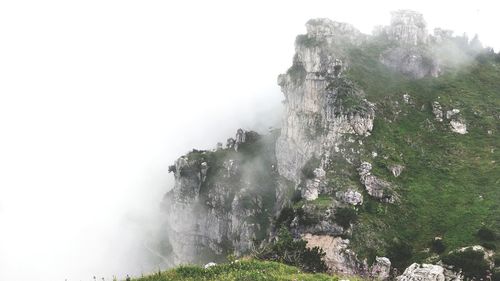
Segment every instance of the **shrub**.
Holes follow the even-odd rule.
[[[485,242],[481,244],[484,248],[491,250],[494,250],[492,251],[496,250],[496,245],[493,243],[489,242]]]
[[[341,226],[345,228],[349,228],[350,224],[356,222],[358,218],[357,214],[355,210],[351,208],[337,208],[335,214],[335,221]]]
[[[319,218],[317,217],[313,214],[306,212],[301,208],[300,208],[295,211],[297,216],[299,221],[298,221],[300,225],[305,226],[311,226],[316,224],[319,223]]]
[[[439,254],[443,253],[445,251],[446,247],[446,246],[442,240],[443,239],[434,239],[431,243],[431,250],[436,253]]]
[[[477,278],[475,279],[485,278],[487,269],[489,271],[489,266],[483,257],[483,251],[475,251],[472,249],[466,249],[468,250],[458,252],[454,252],[442,258],[443,263],[453,266],[455,270],[461,269],[463,273],[466,278]]]
[[[499,270],[495,270],[497,271],[494,271],[492,275],[492,279],[490,280],[495,281],[500,281],[500,272]]]
[[[307,242],[303,240],[294,240],[288,229],[285,227],[281,227],[278,233],[276,241],[256,257],[267,260],[272,260],[299,267],[303,270],[309,272],[325,272],[327,268],[325,263],[322,259],[325,255],[324,251],[319,247],[309,248],[306,247]]]
[[[398,240],[391,243],[387,250],[388,258],[391,260],[393,267],[402,270],[408,266],[413,255],[413,250],[410,244]]]
[[[496,236],[495,232],[488,228],[484,226],[480,229],[479,229],[476,235],[482,240],[489,241],[494,241],[496,240]]]

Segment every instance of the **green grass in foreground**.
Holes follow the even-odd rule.
[[[298,268],[275,262],[252,260],[242,260],[229,264],[221,264],[205,269],[199,266],[190,265],[186,266],[181,266],[167,271],[132,280],[137,281],[196,281],[200,280],[209,281],[227,281],[232,280],[245,281],[274,280],[279,281],[294,280],[309,281],[307,280],[322,281],[335,281],[339,280],[339,276],[334,276],[323,274],[311,274],[301,272]],[[355,280],[350,277],[349,280]]]

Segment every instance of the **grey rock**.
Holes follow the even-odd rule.
[[[434,115],[436,120],[440,122],[444,121],[443,120],[443,111],[441,106],[439,102],[435,101],[432,104],[432,111]]]
[[[464,134],[468,133],[467,131],[467,127],[465,121],[462,119],[458,119],[454,120],[451,120],[450,123],[451,130],[456,133],[460,134]]]
[[[454,109],[446,111],[446,117],[447,119],[451,119],[454,116],[460,113],[460,110],[458,109]]]
[[[403,100],[405,104],[410,104],[411,102],[411,97],[410,95],[406,93],[407,94],[403,94]]]
[[[315,178],[311,179],[306,179],[305,182],[305,188],[302,189],[301,197],[305,199],[305,200],[310,201],[317,199],[319,195],[319,191],[321,187],[325,185],[324,181],[326,174],[326,172],[321,168],[316,168],[313,173]]]
[[[390,40],[393,40],[403,44],[411,45],[415,46],[428,43],[429,36],[426,27],[426,23],[424,19],[422,14],[414,11],[408,10],[399,10],[397,11],[391,12],[391,24],[387,29],[387,33]]]
[[[237,152],[238,150],[238,146],[242,144],[243,143],[245,143],[246,139],[246,134],[244,130],[240,128],[239,130],[238,128],[235,139],[235,143],[234,147]]]
[[[380,58],[381,62],[390,68],[408,76],[414,79],[419,79],[428,76],[437,77],[441,71],[437,60],[427,53],[422,49],[418,47],[406,46],[397,46],[383,52]]]
[[[363,204],[363,199],[362,194],[354,190],[350,189],[344,192],[338,192],[337,191],[336,196],[344,202],[348,204],[354,205],[354,206]]]
[[[223,143],[222,142],[218,142],[216,145],[216,150],[220,150],[223,149]]]
[[[458,281],[463,280],[463,277],[458,274],[452,272],[447,270],[440,265],[424,264],[420,264],[414,263],[408,267],[401,276],[399,276],[395,279],[398,281]]]
[[[204,269],[208,269],[209,268],[217,265],[217,264],[213,262],[210,262],[204,265]]]
[[[391,168],[389,168],[394,177],[399,177],[399,176],[405,168],[405,166],[401,165],[397,164],[399,165],[393,165],[389,167]]]
[[[226,148],[231,149],[233,149],[235,145],[236,142],[235,139],[231,138],[228,138],[226,144]]]
[[[391,13],[392,17],[390,26],[379,28],[376,34],[379,36],[384,36],[389,40],[395,42],[396,46],[383,52],[380,58],[381,62],[387,66],[404,74],[412,78],[417,79],[427,76],[437,77],[441,70],[437,59],[430,53],[420,46],[429,44],[429,36],[426,28],[426,24],[421,13],[408,10],[400,10]]]
[[[391,268],[391,262],[388,258],[384,257],[376,257],[371,269],[371,277],[372,275],[375,279],[382,280],[388,280],[390,276]]]
[[[358,170],[359,175],[361,183],[365,186],[368,194],[384,202],[393,203],[395,202],[395,198],[389,193],[391,189],[391,184],[371,174],[372,165],[367,162],[362,162]]]

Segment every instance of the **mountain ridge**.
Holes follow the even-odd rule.
[[[236,136],[227,140],[226,148],[219,147],[214,151],[193,151],[177,160],[169,170],[175,175],[175,186],[165,197],[162,204],[165,211],[163,254],[169,255],[171,264],[224,261],[227,255],[247,255],[274,242],[279,229],[284,227],[296,238],[325,250],[323,260],[331,273],[366,276],[369,271],[381,279],[395,278],[393,268],[399,270],[401,280],[412,280],[423,275],[430,280],[485,277],[486,272],[469,272],[460,262],[467,258],[460,248],[483,253],[490,272],[498,265],[492,262],[499,229],[498,188],[500,171],[496,165],[499,127],[500,59],[491,49],[483,48],[476,38],[455,37],[448,31],[436,29],[433,35],[428,34],[423,16],[413,11],[394,11],[390,26],[377,28],[373,35],[364,35],[351,25],[324,19],[313,19],[306,23],[307,34],[296,37],[296,51],[291,68],[277,78],[285,97],[282,128],[263,136],[251,131],[238,130]],[[481,229],[494,233],[494,239],[486,240],[478,236]],[[408,267],[412,262],[438,264],[433,267]],[[432,249],[439,242],[447,251]],[[489,247],[471,247],[480,242]]]

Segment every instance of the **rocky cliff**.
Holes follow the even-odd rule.
[[[499,229],[497,204],[500,196],[495,179],[500,172],[496,166],[499,120],[500,66],[495,53],[464,37],[454,37],[450,31],[438,29],[430,36],[422,15],[413,11],[401,10],[393,13],[390,25],[376,29],[372,35],[364,35],[350,24],[315,18],[306,23],[307,34],[297,36],[292,66],[277,78],[284,96],[284,113],[281,129],[262,136],[254,132],[241,130],[223,146],[211,151],[193,151],[178,159],[170,169],[175,177],[175,185],[162,201],[165,214],[164,235],[165,253],[173,264],[222,260],[229,254],[246,255],[271,242],[278,228],[288,228],[295,238],[307,241],[309,247],[321,247],[325,252],[324,260],[330,272],[368,276],[386,279],[400,273],[414,261],[429,263],[449,260],[445,265],[411,265],[399,279],[404,280],[452,280],[460,277],[457,261],[447,257],[455,254],[434,249],[435,238],[443,236],[448,250],[483,242],[476,234],[481,227],[495,231]],[[468,208],[457,205],[457,201],[467,204]],[[487,265],[492,271],[495,263]],[[487,242],[494,246],[497,240]]]

